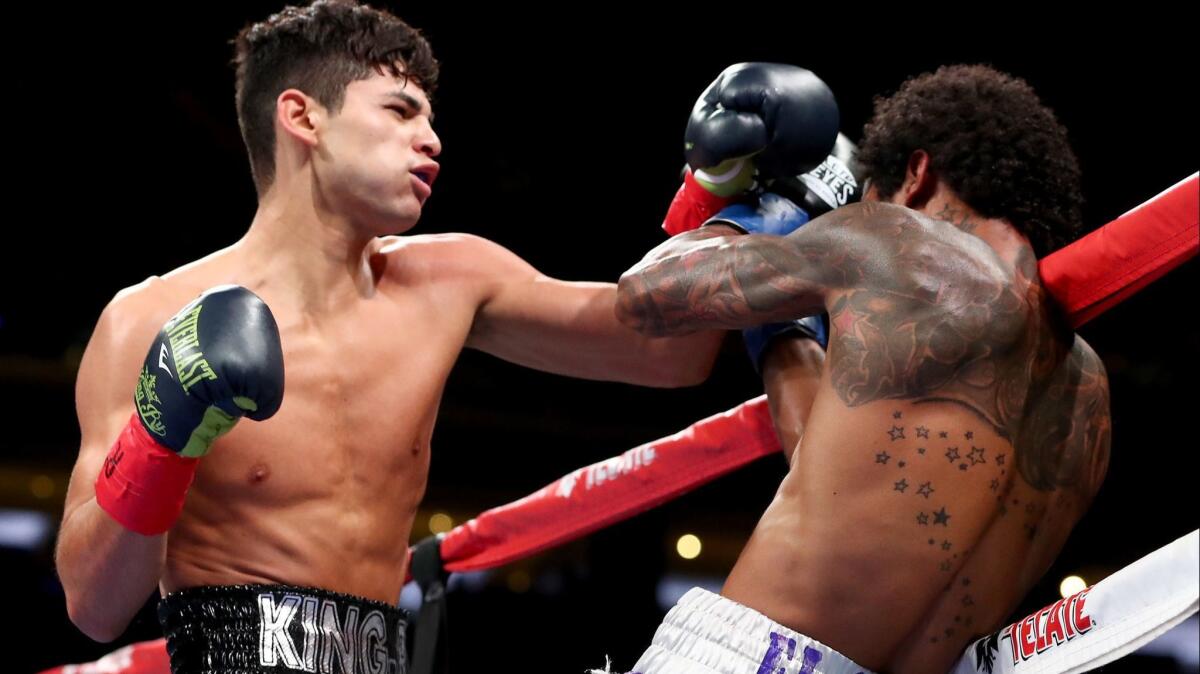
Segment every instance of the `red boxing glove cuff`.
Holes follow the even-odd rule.
[[[661,227],[671,236],[699,228],[703,223],[725,207],[734,202],[733,198],[720,197],[706,190],[697,182],[690,169],[685,174],[684,180],[673,199]]]
[[[193,480],[199,459],[183,457],[159,445],[143,427],[135,411],[110,450],[95,484],[95,492],[98,505],[115,520],[128,529],[147,536],[162,534],[172,526],[182,511],[186,494]]]

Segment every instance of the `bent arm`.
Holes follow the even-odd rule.
[[[143,536],[122,527],[97,505],[94,484],[105,463],[106,455],[133,412],[132,393],[141,359],[154,333],[154,328],[138,329],[147,322],[128,320],[135,308],[119,304],[136,304],[136,300],[118,298],[104,311],[81,362],[76,387],[76,403],[82,438],[79,455],[71,476],[56,551],[56,565],[66,596],[68,615],[83,633],[100,642],[117,639],[157,586],[165,562],[166,536]]]
[[[743,328],[802,317],[823,311],[832,292],[861,284],[874,274],[880,258],[878,225],[912,220],[908,216],[880,203],[850,205],[823,215],[788,236],[742,235],[732,228],[717,224],[677,236],[655,249],[621,277],[618,287],[618,314],[622,322],[650,335],[679,334],[706,328]]]

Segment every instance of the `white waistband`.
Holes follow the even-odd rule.
[[[871,674],[830,647],[776,623],[752,609],[700,588],[694,588],[686,593],[669,612],[656,632],[651,645],[630,674],[825,674]]]
[[[1072,674],[1091,670],[1130,653],[1196,612],[1200,602],[1200,532],[1193,532],[1137,561],[1082,592],[1055,603],[972,644],[963,655],[952,674]]]

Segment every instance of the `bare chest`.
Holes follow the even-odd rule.
[[[394,488],[388,493],[420,494],[429,464],[429,444],[445,380],[460,351],[469,327],[469,319],[452,311],[439,311],[420,299],[367,303],[319,320],[297,316],[277,315],[284,353],[285,383],[283,404],[276,415],[263,422],[244,420],[217,444],[202,464],[195,487],[211,495],[281,504],[327,499],[342,494],[373,491],[386,483]]]

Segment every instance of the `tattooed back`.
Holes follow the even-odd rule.
[[[950,211],[931,218],[903,208],[863,204],[816,219],[802,236],[747,242],[737,275],[749,307],[781,304],[770,295],[821,293],[830,316],[831,336],[826,365],[805,433],[794,454],[791,469],[730,576],[724,594],[837,649],[865,667],[892,672],[946,671],[971,639],[996,629],[1051,563],[1097,490],[1107,467],[1109,428],[1107,381],[1099,358],[1063,324],[1045,297],[1031,248],[1018,237],[984,240],[972,235],[974,224]],[[776,281],[764,284],[752,278],[754,264],[774,269]],[[773,398],[787,398],[786,390],[767,390]]]

